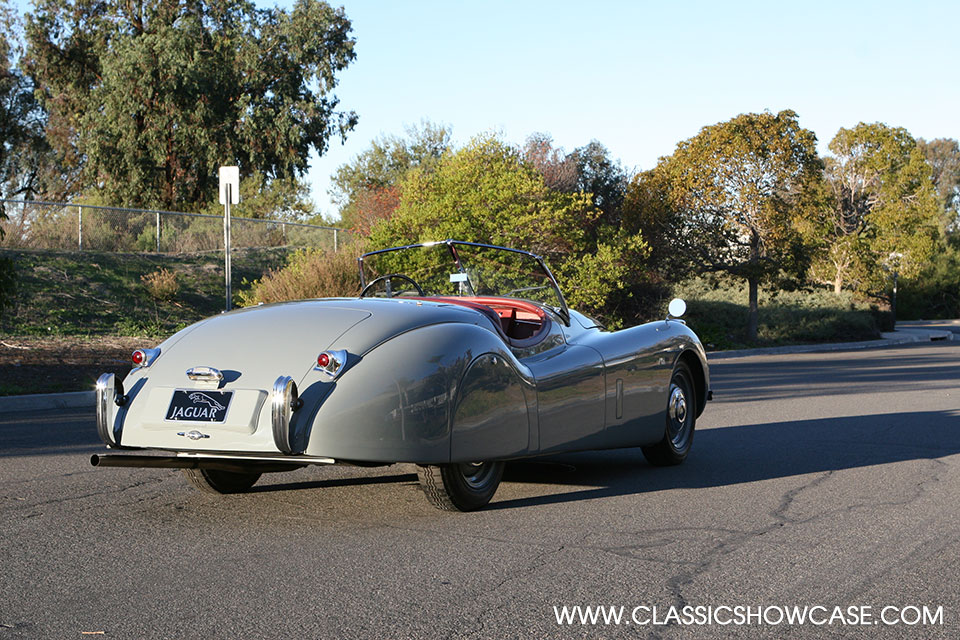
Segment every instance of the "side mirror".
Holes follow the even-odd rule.
[[[679,318],[683,316],[686,311],[686,305],[685,301],[679,298],[675,298],[668,304],[668,319],[673,318]]]

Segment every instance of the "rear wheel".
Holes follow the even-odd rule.
[[[438,465],[417,466],[418,478],[422,489],[429,502],[439,509],[450,511],[472,511],[487,505],[495,493],[502,478],[504,467],[504,462],[481,462]]]
[[[246,473],[225,471],[214,469],[181,469],[187,479],[195,488],[208,493],[224,494],[239,493],[249,490],[260,478],[261,473],[253,472]]]
[[[656,444],[642,447],[643,454],[650,463],[657,466],[670,466],[682,463],[687,456],[691,447],[695,428],[696,406],[695,388],[689,367],[684,362],[678,362],[671,378],[668,395],[665,432],[662,440]]]

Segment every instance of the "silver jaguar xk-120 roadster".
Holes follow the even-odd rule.
[[[106,373],[97,382],[97,429],[109,449],[154,450],[161,455],[93,455],[92,465],[181,468],[195,487],[220,494],[250,489],[263,473],[287,471],[313,464],[415,464],[427,499],[440,509],[469,511],[487,505],[499,485],[506,460],[563,452],[640,446],[651,464],[668,465],[682,463],[691,448],[696,420],[710,395],[708,366],[701,342],[681,319],[684,303],[675,299],[666,319],[611,333],[585,315],[569,309],[544,260],[529,252],[481,244],[449,240],[374,251],[359,257],[361,291],[358,297],[305,300],[251,307],[209,318],[178,332],[157,347],[133,352],[134,369],[122,381]]]

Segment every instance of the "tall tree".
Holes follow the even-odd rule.
[[[35,197],[42,189],[41,183],[49,171],[49,150],[44,135],[45,114],[35,99],[33,83],[17,67],[22,51],[19,18],[3,0],[0,3],[0,82],[0,193],[6,198],[22,196],[29,198]],[[4,217],[4,211],[0,205],[0,218]],[[0,228],[0,239],[4,232]]]
[[[382,136],[372,141],[371,146],[340,167],[332,177],[331,195],[340,208],[341,225],[362,232],[368,232],[375,220],[389,216],[396,207],[398,186],[410,170],[417,168],[429,170],[437,165],[442,155],[450,149],[452,132],[449,127],[424,121],[418,125],[407,127],[405,136],[394,135]]]
[[[928,142],[921,138],[916,141],[931,168],[931,177],[936,191],[940,199],[943,212],[943,220],[945,228],[952,232],[960,231],[960,182],[960,147],[957,140],[942,138],[932,140]]]
[[[569,155],[564,153],[563,149],[554,146],[552,136],[542,132],[537,132],[530,135],[525,142],[522,151],[524,160],[542,174],[546,186],[551,189],[563,192],[571,193],[578,190],[578,169],[576,160]]]
[[[747,280],[749,287],[748,341],[756,341],[758,322],[758,292],[760,284],[785,272],[799,274],[804,270],[803,220],[814,205],[813,196],[822,177],[822,165],[816,154],[814,133],[800,126],[793,111],[786,110],[779,113],[743,114],[728,121],[705,127],[694,137],[680,143],[672,157],[662,158],[655,170],[656,175],[633,181],[636,187],[652,187],[647,194],[630,196],[659,209],[655,216],[660,235],[669,239],[676,250],[701,271],[723,271]]]
[[[460,150],[443,155],[433,170],[419,169],[409,172],[399,186],[399,205],[393,216],[375,225],[370,237],[373,247],[449,238],[498,244],[531,250],[548,258],[571,306],[589,311],[615,326],[623,321],[623,309],[618,307],[618,294],[644,275],[636,266],[647,249],[640,236],[611,231],[608,241],[598,243],[589,237],[586,226],[600,215],[587,194],[561,192],[548,188],[541,173],[524,159],[522,152],[494,137],[479,137]]]
[[[834,156],[826,158],[826,175],[833,199],[826,245],[814,265],[811,273],[822,281],[832,283],[836,293],[846,285],[872,294],[886,290],[887,270],[894,269],[908,277],[916,274],[931,253],[939,233],[939,206],[931,178],[931,169],[918,145],[906,130],[877,123],[869,124],[861,123],[851,129],[841,128],[828,146]]]
[[[538,131],[528,137],[522,149],[524,160],[535,168],[543,175],[546,186],[555,190],[568,193],[581,192],[589,195],[594,204],[610,222],[616,222],[628,182],[628,175],[619,162],[612,159],[606,146],[595,140],[567,154],[562,148],[554,146],[552,136]]]
[[[577,187],[580,191],[591,194],[595,206],[601,210],[605,219],[612,223],[619,222],[619,216],[629,179],[626,171],[619,162],[611,158],[608,149],[596,139],[586,145],[576,149],[569,155],[576,165]]]
[[[333,94],[338,75],[355,57],[350,23],[344,13],[319,0],[297,0],[289,12],[277,8],[259,9],[249,0],[153,0],[145,3],[114,0],[36,0],[34,13],[27,16],[25,67],[38,86],[41,104],[49,111],[48,138],[66,165],[81,169],[84,190],[95,190],[115,204],[170,208],[201,208],[215,196],[219,165],[238,164],[244,177],[259,171],[270,180],[301,176],[306,170],[311,149],[323,154],[332,135],[346,136],[357,120],[355,113],[337,111],[338,100]]]

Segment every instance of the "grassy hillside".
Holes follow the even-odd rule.
[[[17,287],[14,301],[0,316],[0,332],[6,335],[35,336],[43,335],[72,336],[118,335],[165,336],[195,321],[222,312],[225,300],[222,254],[160,255],[154,254],[13,250],[3,249],[0,255],[11,258],[15,264]],[[285,249],[240,251],[232,257],[234,299],[242,281],[261,277],[266,270],[280,266],[286,255]],[[163,270],[174,276],[176,291],[169,300],[156,300],[141,277]]]
[[[18,286],[14,304],[0,317],[0,334],[22,336],[149,336],[163,338],[186,325],[224,310],[224,290],[222,256],[216,253],[169,256],[153,254],[0,250],[0,255],[12,258],[16,266]],[[759,338],[762,345],[862,340],[878,337],[880,311],[846,293],[838,297],[827,291],[800,291],[790,292],[761,290]],[[744,348],[747,313],[747,292],[743,282],[720,278],[698,278],[679,284],[673,293],[688,300],[687,320],[709,349]],[[287,254],[284,250],[253,250],[235,254],[233,262],[234,301],[238,303],[244,280],[251,281],[282,265]],[[164,269],[175,278],[177,292],[168,300],[156,300],[142,277]]]

